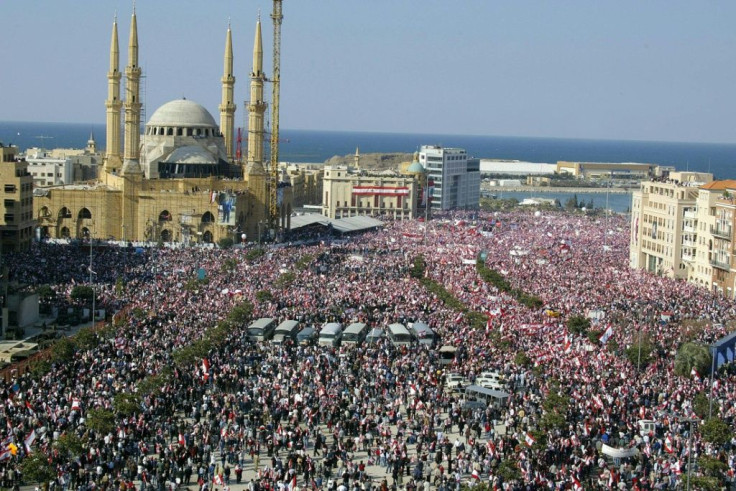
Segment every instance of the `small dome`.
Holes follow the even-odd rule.
[[[202,106],[192,101],[181,99],[169,102],[159,107],[152,115],[147,125],[154,126],[198,127],[218,127],[211,114]]]
[[[415,152],[413,161],[410,165],[407,170],[407,173],[416,174],[423,174],[425,171],[424,167],[421,165],[418,159],[418,152]]]

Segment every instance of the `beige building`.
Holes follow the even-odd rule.
[[[268,233],[268,174],[264,167],[263,146],[265,104],[263,95],[264,73],[260,20],[257,24],[250,83],[248,156],[243,162],[234,159],[233,125],[235,109],[232,38],[229,27],[226,36],[219,125],[207,110],[195,102],[183,99],[168,102],[154,111],[141,135],[140,128],[142,109],[140,93],[141,70],[138,64],[137,18],[133,11],[128,47],[128,64],[125,69],[125,100],[120,97],[122,73],[119,69],[119,56],[117,22],[113,22],[106,106],[107,138],[103,168],[98,179],[84,184],[37,189],[34,210],[43,236],[58,238],[81,238],[88,237],[134,241],[180,242],[184,243],[215,242],[225,237],[238,238],[245,233],[248,240],[256,240],[259,232]],[[290,182],[278,182],[278,218],[274,224],[281,232],[289,229],[293,201]]]
[[[672,172],[667,179],[643,181],[639,190],[632,193],[630,251],[630,267],[676,278],[687,279],[696,254],[694,249],[697,239],[697,212],[696,203],[700,186],[712,181],[712,174],[689,172]]]
[[[322,210],[324,216],[335,219],[361,215],[376,216],[386,216],[399,220],[415,218],[417,209],[417,181],[414,176],[407,175],[401,176],[394,172],[374,173],[359,171],[347,166],[328,166],[324,166]]]
[[[17,148],[12,146],[4,146],[0,143],[0,183],[2,183],[3,203],[2,214],[0,218],[0,251],[15,251],[27,249],[32,241],[35,222],[33,215],[33,201],[32,176],[28,173],[26,161],[17,159]]]
[[[640,180],[654,176],[658,173],[656,164],[636,163],[614,163],[592,162],[580,162],[558,161],[556,167],[556,173],[561,174],[568,174],[575,178],[595,180],[623,179],[627,180],[632,179]]]

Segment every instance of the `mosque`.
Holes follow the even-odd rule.
[[[260,19],[256,25],[248,109],[248,131],[247,156],[241,159],[234,150],[234,119],[235,115],[232,36],[228,25],[226,37],[219,126],[208,110],[193,101],[185,99],[169,101],[153,112],[142,133],[140,129],[142,109],[140,93],[141,69],[138,63],[138,38],[135,9],[132,15],[128,47],[128,62],[124,74],[120,72],[117,20],[113,21],[109,70],[107,74],[106,127],[107,146],[101,171],[96,181],[83,184],[46,187],[34,189],[33,209],[43,238],[95,238],[128,241],[176,242],[186,244],[217,242],[223,238],[255,240],[269,233],[268,220],[269,177],[264,164],[264,115],[268,105],[264,99],[263,57]],[[278,184],[279,230],[289,230],[294,193],[291,186],[304,186],[298,176],[283,176]],[[124,75],[125,98],[121,99],[121,79]]]

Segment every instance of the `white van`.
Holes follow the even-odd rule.
[[[262,341],[270,339],[276,327],[276,321],[272,318],[260,318],[250,325],[247,330],[248,336],[252,339],[258,341]]]
[[[402,346],[410,346],[413,340],[413,337],[410,332],[403,324],[399,323],[393,323],[388,326],[388,337],[391,342],[395,347]]]
[[[368,331],[368,326],[364,323],[352,323],[343,331],[341,340],[343,344],[347,344],[360,345],[364,341]]]
[[[412,333],[419,344],[430,346],[433,346],[435,339],[435,333],[426,323],[417,321],[409,325]]]
[[[286,339],[290,339],[294,342],[299,331],[299,322],[295,320],[285,320],[276,327],[272,341],[272,343],[277,344],[282,344]]]
[[[340,323],[326,323],[321,329],[319,334],[318,343],[320,345],[325,345],[335,347],[339,345],[341,340],[342,334],[342,327]]]

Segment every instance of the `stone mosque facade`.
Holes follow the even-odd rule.
[[[107,146],[104,159],[104,168],[97,180],[89,183],[34,189],[33,207],[43,237],[81,239],[89,237],[127,241],[176,242],[186,244],[216,242],[227,236],[238,242],[244,233],[248,242],[268,233],[268,176],[264,159],[264,114],[267,108],[262,89],[266,78],[262,70],[263,57],[260,19],[256,26],[248,110],[248,135],[247,156],[240,160],[234,151],[234,119],[235,115],[232,36],[229,26],[226,37],[219,126],[207,109],[188,99],[173,100],[159,107],[152,115],[141,134],[140,68],[138,64],[138,40],[136,12],[132,14],[128,47],[128,63],[123,73],[119,68],[119,55],[117,21],[113,22],[106,106]],[[283,181],[279,183],[279,230],[289,230],[294,193],[291,186],[314,186],[308,175],[282,175]],[[121,77],[125,77],[125,97],[121,98]]]

